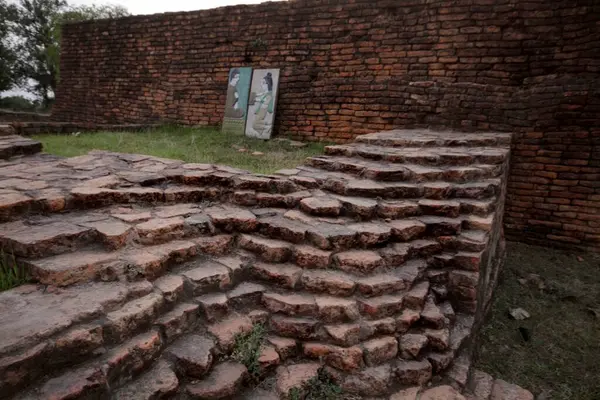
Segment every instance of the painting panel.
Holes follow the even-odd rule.
[[[241,67],[239,68],[231,68],[229,73],[226,103],[223,123],[222,128],[222,133],[243,135],[245,130],[245,124],[247,115],[247,111],[252,72],[252,68],[248,67]]]
[[[253,73],[247,117],[245,130],[246,136],[263,139],[271,139],[275,117],[277,96],[279,83],[280,69],[256,69]]]

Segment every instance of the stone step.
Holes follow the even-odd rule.
[[[216,345],[213,339],[207,336],[196,334],[190,334],[181,338],[166,348],[164,352],[167,359],[171,360],[177,373],[182,376],[187,376],[195,378],[202,378],[209,372],[215,360],[216,350]]]
[[[42,225],[28,225],[20,221],[10,223],[0,224],[0,247],[5,251],[13,254],[19,257],[28,257],[37,258],[55,255],[70,251],[73,251],[94,241],[96,232],[93,229],[66,222],[55,221]]]
[[[244,191],[251,190],[259,192],[287,194],[298,191],[299,187],[289,179],[279,176],[252,174],[245,171],[223,166],[211,166],[206,170],[175,170],[171,174],[167,174],[167,178],[187,185],[196,186],[218,186],[231,188],[235,191]]]
[[[276,373],[276,388],[278,395],[282,398],[289,398],[293,392],[303,393],[301,388],[312,379],[318,377],[319,371],[321,367],[321,363],[312,362],[310,363],[295,363],[278,367]]]
[[[409,242],[426,237],[434,237],[443,236],[446,243],[459,240],[452,237],[471,230],[486,232],[491,231],[493,224],[492,214],[485,218],[465,214],[455,218],[426,215],[394,220],[387,222],[368,222],[344,224],[338,224],[321,221],[290,211],[283,216],[259,218],[260,232],[270,239],[254,235],[244,235],[240,237],[240,243],[243,248],[258,254],[265,260],[271,262],[283,262],[298,258],[302,264],[302,254],[296,255],[308,248],[301,243],[307,243],[319,249],[323,262],[327,263],[327,251],[341,251],[358,248],[380,248],[395,242],[400,243]]]
[[[518,385],[512,384],[501,379],[495,379],[490,375],[483,371],[479,370],[474,370],[470,375],[466,394],[472,396],[467,398],[475,400],[507,400],[511,399],[522,400],[534,400],[533,394],[527,390],[522,388]]]
[[[416,199],[420,198],[435,199],[450,199],[455,198],[476,199],[486,199],[500,195],[501,180],[497,178],[491,178],[465,183],[448,182],[441,180],[434,180],[423,182],[398,182],[378,181],[371,179],[360,179],[356,175],[345,173],[321,170],[310,167],[297,167],[297,175],[291,176],[292,180],[303,180],[309,178],[322,189],[342,196],[391,199]],[[480,170],[474,172],[479,173]]]
[[[454,132],[445,132],[441,133],[425,129],[411,129],[401,130],[397,130],[361,135],[356,138],[354,142],[378,146],[389,147],[465,147],[509,147],[513,136],[509,133],[476,132],[478,133]]]
[[[158,244],[182,238],[214,233],[213,220],[194,204],[181,204],[172,206],[138,209],[119,207],[99,210],[93,213],[82,214],[77,212],[58,215],[47,218],[33,217],[24,221],[0,224],[0,246],[10,252],[20,257],[37,258],[69,252],[92,242],[101,242],[107,250],[116,250],[135,243],[147,245]],[[254,215],[244,210],[251,215],[252,221],[256,224]],[[221,223],[216,218],[214,222]]]
[[[123,204],[131,204],[152,205],[166,203],[185,203],[192,202],[213,201],[221,196],[223,190],[218,187],[199,187],[188,185],[168,184],[161,188],[147,187],[134,187],[115,188],[91,186],[89,185],[78,186],[65,193],[56,194],[66,203],[58,212],[68,208],[73,209],[83,209],[98,208],[112,205]]]
[[[231,235],[217,235],[195,238],[188,240],[177,240],[158,245],[127,249],[113,252],[91,248],[40,259],[30,260],[22,260],[23,264],[29,269],[31,277],[36,281],[48,285],[65,286],[97,279],[112,280],[122,277],[156,279],[165,273],[169,266],[181,263],[194,257],[199,254],[219,255],[228,251],[233,239]]]
[[[405,296],[409,295],[407,291],[400,291],[393,294],[377,296],[366,298],[355,298],[313,295],[304,293],[295,293],[289,292],[285,293],[265,292],[263,296],[263,303],[266,309],[274,315],[299,318],[304,317],[314,317],[329,324],[350,323],[358,320],[362,317],[375,320],[393,316],[401,312],[405,307],[404,300]]]
[[[393,163],[401,163],[431,166],[447,165],[464,166],[475,164],[501,164],[507,161],[510,152],[509,148],[485,147],[478,148],[474,147],[469,148],[455,147],[434,147],[430,148],[412,147],[393,147],[373,146],[361,144],[349,144],[347,145],[334,145],[325,147],[325,154],[332,156],[359,157],[371,160],[378,160]]]
[[[186,394],[192,399],[215,399],[230,398],[240,391],[242,384],[248,373],[246,367],[238,362],[227,361],[216,365],[208,376],[203,380],[197,383],[189,384],[185,387]]]
[[[307,159],[306,164],[310,166],[324,170],[355,175],[359,177],[376,181],[399,182],[420,182],[441,181],[457,183],[463,183],[498,177],[503,171],[503,165],[479,164],[471,164],[467,166],[423,166],[415,164],[395,164],[387,162],[369,161],[358,158],[351,158],[339,156],[316,156]]]
[[[38,153],[42,151],[42,143],[31,139],[16,135],[5,135],[7,131],[6,127],[3,130],[4,135],[0,133],[0,159],[8,159],[15,156],[22,155],[30,155]]]
[[[253,327],[253,322],[248,316],[244,314],[230,313],[226,318],[218,321],[208,326],[207,331],[216,338],[216,342],[223,353],[229,354],[233,349],[235,342],[236,336],[242,334],[250,332]]]
[[[105,390],[107,384],[114,389],[127,382],[129,375],[142,373],[159,354],[165,345],[172,343],[167,349],[167,358],[174,363],[176,372],[197,378],[208,372],[217,343],[226,351],[230,351],[236,334],[252,329],[252,321],[231,313],[224,322],[209,327],[210,334],[215,336],[215,342],[209,337],[198,339],[193,335],[181,336],[197,326],[199,308],[198,304],[179,302],[185,297],[182,279],[173,281],[172,276],[162,278],[154,283],[155,292],[148,282],[121,284],[87,284],[69,290],[66,298],[30,289],[31,297],[24,306],[2,316],[1,320],[13,340],[4,342],[0,358],[3,367],[0,371],[3,393],[10,393],[43,374],[49,366],[64,368],[69,367],[73,372],[52,380],[33,390],[33,398],[57,395],[87,395],[97,389]],[[158,393],[171,392],[177,381],[169,378],[168,383],[152,385],[146,389]],[[0,297],[0,303],[11,302],[11,295],[22,296],[14,290],[3,293]],[[231,302],[243,300],[247,304],[247,297],[242,298],[243,293],[234,294],[233,290],[227,293]],[[129,393],[140,384],[135,381],[118,390],[120,394]],[[8,379],[12,372],[27,365],[27,373],[19,375],[19,379]],[[102,346],[110,348],[101,360],[85,362],[95,357]],[[262,358],[265,367],[275,362],[268,351]],[[11,318],[24,318],[29,324],[11,324]],[[140,378],[142,383],[155,373],[154,368]],[[200,342],[206,343],[206,355],[199,354]],[[35,301],[50,307],[48,313],[36,306]],[[50,325],[46,326],[36,312],[42,312]],[[81,385],[70,388],[65,385],[71,381]],[[35,345],[45,336],[54,338]],[[161,335],[151,329],[153,325],[160,329]],[[168,370],[163,365],[155,367],[164,372]],[[81,324],[68,330],[69,326],[77,322]],[[75,315],[67,320],[69,312]],[[89,385],[85,382],[93,377]]]
[[[20,398],[27,399],[54,398],[58,399],[77,398],[109,398],[109,387],[118,387],[128,383],[132,377],[142,373],[150,368],[153,362],[160,355],[163,345],[159,331],[151,330],[132,338],[123,344],[109,349],[98,359],[93,359],[82,364],[77,365],[61,374],[54,369],[54,376],[39,385],[27,390]],[[166,370],[164,365],[156,365],[170,380],[171,392],[174,384],[173,374]],[[78,346],[89,344],[78,342]],[[42,368],[43,364],[38,362],[37,366]],[[80,341],[86,338],[78,337]],[[155,386],[155,390],[160,391]]]
[[[425,220],[427,224],[417,221],[399,221],[388,228],[400,243],[391,243],[384,247],[376,246],[371,250],[348,250],[361,246],[361,242],[354,232],[350,231],[352,236],[346,238],[344,243],[340,245],[338,236],[331,237],[321,233],[312,243],[315,247],[304,244],[299,245],[283,241],[268,239],[252,235],[243,235],[240,239],[241,246],[257,255],[261,259],[270,263],[289,263],[287,264],[263,264],[259,263],[253,266],[249,270],[253,276],[268,281],[274,281],[287,286],[292,286],[296,284],[303,269],[335,269],[359,276],[401,266],[408,260],[420,257],[429,257],[442,251],[445,245],[450,249],[454,249],[462,244],[463,238],[452,240],[448,239],[442,244],[432,239],[420,239],[427,229],[448,233],[450,229],[455,228],[454,220],[449,219],[450,223],[437,217],[433,221]],[[333,240],[338,240],[338,247],[332,251],[327,251],[332,248],[328,243]],[[460,219],[456,223],[460,229]],[[291,263],[295,264],[301,268],[294,267]]]
[[[0,124],[0,136],[13,136],[15,132],[14,133],[14,129],[11,125],[7,124]]]
[[[113,394],[113,398],[119,400],[142,399],[157,399],[168,398],[176,394],[179,386],[179,381],[171,366],[163,360],[158,360],[151,369],[123,387],[117,390]]]
[[[215,322],[226,316],[231,312],[235,310],[242,312],[247,312],[251,309],[260,306],[262,293],[267,290],[265,286],[254,282],[243,282],[226,292],[218,292],[206,294],[197,297],[193,300],[200,306],[201,313],[208,322]]]

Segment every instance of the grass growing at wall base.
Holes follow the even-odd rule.
[[[76,135],[44,134],[37,135],[33,138],[42,142],[45,152],[67,157],[71,157],[85,154],[94,149],[128,153],[144,154],[167,158],[184,160],[188,162],[220,164],[245,169],[259,173],[271,173],[279,169],[292,168],[303,163],[306,157],[322,154],[325,144],[321,143],[309,143],[306,147],[300,148],[291,147],[289,143],[273,140],[267,141],[249,138],[239,135],[223,134],[216,128],[198,128],[174,126],[168,126],[141,132],[93,132]],[[255,151],[264,152],[261,156],[251,155]],[[247,152],[239,152],[238,148],[246,148]]]
[[[531,391],[541,399],[552,400],[600,400],[600,255],[580,253],[571,253],[540,247],[509,243],[506,263],[496,294],[489,321],[483,328],[480,356],[477,367],[499,378],[519,385]],[[531,314],[531,318],[523,321],[512,320],[508,316],[508,308],[522,307]],[[527,341],[519,329],[525,329],[528,334]]]

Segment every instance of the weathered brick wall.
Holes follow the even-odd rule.
[[[230,66],[277,67],[282,69],[276,131],[309,140],[347,141],[358,134],[401,127],[424,126],[470,130],[517,131],[513,171],[509,185],[506,220],[509,237],[527,237],[539,243],[550,241],[599,249],[600,230],[595,219],[600,210],[598,180],[600,92],[600,4],[596,1],[489,0],[441,1],[294,0],[286,2],[224,8],[194,12],[129,17],[125,19],[76,24],[65,27],[60,82],[53,116],[54,120],[105,123],[137,123],[174,122],[188,124],[215,125],[221,121]]]

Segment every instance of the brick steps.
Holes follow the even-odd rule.
[[[20,221],[12,223],[0,224],[0,245],[19,257],[38,258],[65,253],[94,242],[101,242],[107,250],[119,249],[136,243],[149,245],[215,233],[217,227],[226,232],[251,232],[257,229],[268,237],[280,237],[298,244],[308,238],[320,236],[322,232],[332,230],[341,232],[345,230],[347,235],[352,235],[351,231],[356,231],[357,243],[367,247],[371,244],[379,245],[387,241],[391,232],[391,239],[411,240],[404,234],[400,234],[399,225],[394,222],[374,224],[356,223],[341,229],[338,219],[333,225],[326,219],[320,219],[295,211],[280,215],[274,209],[273,214],[257,218],[255,214],[245,209],[228,206],[200,208],[193,204],[179,204],[179,205],[142,209],[114,208],[85,216],[79,213],[63,215],[59,218],[35,219],[26,222]],[[376,213],[387,218],[411,217],[414,222],[422,221],[430,232],[444,225],[456,229],[473,227],[489,229],[494,203],[482,201],[455,201],[421,200],[417,202],[390,202],[372,203],[368,212],[373,219]],[[349,203],[343,197],[339,209]]]
[[[426,129],[416,129],[412,130],[396,130],[363,135],[357,137],[354,142],[385,147],[473,147],[486,147],[490,146],[499,147],[506,147],[510,146],[512,138],[510,133],[493,133],[479,132],[475,133],[455,132],[437,132]]]
[[[501,180],[493,178],[465,183],[451,183],[441,180],[432,180],[428,182],[417,183],[413,182],[395,182],[377,181],[370,179],[360,179],[355,175],[316,169],[311,167],[300,167],[296,169],[296,175],[291,177],[292,180],[302,181],[310,179],[323,190],[339,195],[346,196],[391,199],[416,199],[420,198],[435,199],[450,199],[455,198],[478,199],[485,199],[499,195],[501,186]]]
[[[376,181],[409,182],[417,182],[444,181],[454,183],[463,183],[475,180],[480,180],[494,178],[502,174],[502,166],[485,164],[470,164],[466,166],[425,166],[414,164],[391,164],[387,162],[370,161],[338,156],[318,156],[307,159],[307,165],[324,170],[349,174]]]
[[[385,161],[391,163],[426,165],[427,166],[454,165],[489,164],[502,164],[506,161],[510,150],[491,147],[472,148],[450,147],[439,147],[431,148],[413,147],[391,148],[380,146],[374,146],[358,144],[351,144],[347,145],[339,145],[327,146],[324,153],[331,156],[360,157],[367,160]]]
[[[9,322],[11,317],[27,320],[33,329],[22,330],[19,325],[3,326],[7,334],[12,333],[13,342],[4,342],[0,358],[0,381],[10,386],[0,386],[8,394],[34,379],[39,380],[49,362],[53,363],[53,377],[30,391],[31,398],[68,398],[108,393],[108,388],[127,393],[139,384],[126,382],[142,373],[164,352],[173,366],[157,365],[159,369],[169,376],[168,385],[152,386],[157,393],[164,391],[170,393],[178,389],[170,371],[198,378],[209,372],[213,355],[217,355],[216,344],[224,354],[228,354],[235,334],[252,327],[252,321],[235,315],[236,306],[246,311],[260,301],[260,291],[256,292],[256,285],[241,283],[226,294],[232,307],[225,312],[229,319],[208,327],[207,340],[216,343],[209,351],[210,355],[203,372],[199,374],[197,365],[194,373],[179,364],[171,349],[180,347],[194,331],[204,332],[202,310],[205,305],[206,293],[219,293],[218,289],[208,286],[201,292],[184,274],[165,276],[151,284],[145,281],[125,285],[118,283],[94,283],[75,287],[81,298],[73,298],[72,293],[58,291],[56,295],[48,294],[34,287],[28,290],[33,300],[56,297],[62,309],[49,308],[55,313],[59,312],[61,319],[70,318],[59,326],[53,315],[43,315],[49,326],[55,326],[53,331],[39,325],[40,319],[36,313],[44,310],[30,308],[30,304],[23,304],[10,315],[3,315],[2,322]],[[31,367],[26,374],[6,381],[11,372],[25,366],[39,364],[38,368]],[[108,300],[104,303],[97,303],[99,289]],[[139,379],[148,380],[156,371],[150,370]],[[40,334],[52,336],[36,346],[32,344],[44,337]],[[198,346],[194,345],[193,352],[198,357]],[[231,257],[222,261],[231,266]],[[11,296],[10,290],[0,296]],[[70,329],[67,324],[79,323]],[[67,302],[60,302],[64,295]],[[245,321],[242,326],[237,321]],[[128,293],[122,290],[129,287]]]
[[[330,147],[331,156],[313,158],[315,164],[334,171],[304,166],[275,175],[254,175],[232,168],[159,159],[147,156],[99,152],[71,159],[51,160],[35,155],[28,165],[36,180],[27,179],[16,162],[7,186],[9,199],[0,212],[27,211],[34,215],[0,225],[0,244],[11,250],[41,285],[19,288],[0,294],[0,305],[10,312],[0,314],[0,335],[13,338],[0,346],[0,393],[14,393],[23,388],[30,397],[127,398],[138,392],[149,397],[215,398],[238,395],[254,373],[227,358],[234,348],[236,334],[249,332],[257,322],[265,325],[268,334],[259,358],[259,377],[268,377],[277,366],[275,387],[271,393],[246,393],[242,396],[279,396],[315,374],[321,363],[346,392],[365,397],[386,396],[401,387],[424,385],[435,375],[462,369],[454,359],[461,348],[470,346],[469,339],[483,299],[477,298],[501,249],[500,216],[503,205],[503,190],[507,161],[504,136],[487,135],[449,138],[420,135],[387,134],[374,138],[389,145],[380,149],[371,144]],[[412,147],[428,146],[422,155],[413,148],[392,147],[403,141]],[[49,212],[43,216],[34,214],[43,204]],[[485,172],[473,165],[489,165]],[[43,192],[54,186],[55,194]]]

